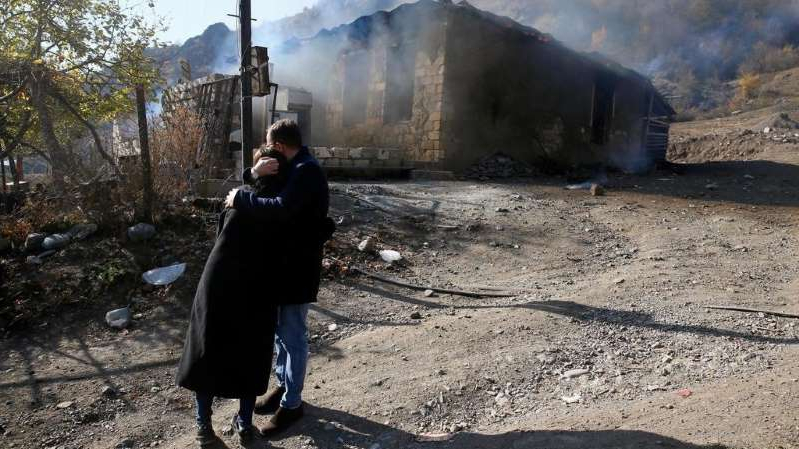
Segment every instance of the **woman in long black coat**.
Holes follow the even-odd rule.
[[[268,296],[278,294],[278,290],[253,288],[280,271],[282,260],[279,225],[255,220],[233,209],[227,209],[221,214],[217,238],[200,279],[192,307],[189,327],[177,375],[177,384],[196,393],[198,440],[201,446],[214,444],[217,439],[211,423],[213,397],[240,398],[240,410],[233,420],[233,425],[243,443],[255,437],[259,431],[251,424],[256,397],[267,391],[272,359],[277,306]],[[256,160],[263,155],[276,158],[280,162],[278,175],[259,178],[254,188],[258,196],[274,196],[285,186],[288,164],[283,156],[274,152],[263,154],[260,150],[256,154]]]

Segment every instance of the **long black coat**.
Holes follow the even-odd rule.
[[[228,398],[238,398],[264,394],[267,390],[272,358],[277,308],[275,298],[280,295],[271,288],[282,281],[277,274],[283,265],[280,224],[258,221],[235,210],[229,209],[222,213],[216,242],[207,261],[196,291],[183,352],[178,369],[177,384],[192,391]]]

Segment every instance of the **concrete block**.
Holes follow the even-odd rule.
[[[330,148],[324,147],[316,147],[312,148],[312,150],[313,155],[318,159],[325,159],[333,157],[333,154]]]
[[[354,159],[358,159],[362,158],[362,154],[363,148],[350,148],[349,151],[349,158]]]
[[[371,148],[361,148],[361,153],[360,157],[368,159],[375,159],[378,157],[379,151],[377,148],[373,148],[369,147]]]
[[[332,149],[333,155],[335,158],[344,159],[348,159],[349,157],[349,149],[347,148],[335,147]]]

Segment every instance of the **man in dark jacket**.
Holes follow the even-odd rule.
[[[327,180],[319,164],[302,144],[299,126],[293,121],[281,120],[271,126],[267,135],[267,146],[283,154],[289,162],[288,180],[284,189],[275,197],[259,197],[250,192],[235,189],[228,194],[227,203],[237,210],[258,220],[281,223],[288,232],[284,241],[285,273],[276,279],[283,279],[283,285],[267,288],[278,288],[280,301],[275,339],[276,362],[274,366],[279,387],[258,401],[255,412],[275,414],[261,431],[267,436],[284,429],[302,417],[303,411],[301,396],[308,358],[308,347],[306,319],[310,303],[315,302],[319,288],[323,245],[332,232],[330,221],[327,217],[329,202],[329,194]],[[274,159],[262,158],[253,168],[245,170],[244,179],[248,181],[277,172],[277,164]]]

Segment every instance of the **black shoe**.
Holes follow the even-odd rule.
[[[304,414],[304,409],[302,404],[298,408],[292,409],[287,409],[280,406],[277,411],[263,428],[261,428],[261,433],[265,436],[274,435],[288,428],[294,423],[302,418]]]
[[[208,424],[197,425],[196,440],[201,448],[205,448],[210,447],[216,444],[220,440],[215,433],[211,423],[206,423]]]
[[[284,387],[279,387],[266,395],[259,398],[256,402],[255,408],[254,410],[256,414],[262,415],[275,413],[279,409],[282,398],[286,391]]]
[[[240,444],[245,447],[250,444],[262,438],[262,435],[258,428],[253,425],[250,425],[245,427],[240,425],[238,418],[238,414],[234,414],[232,421],[232,426],[233,430],[238,436]]]

